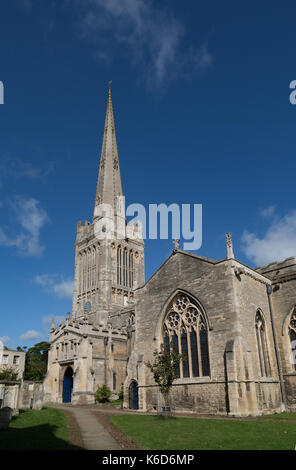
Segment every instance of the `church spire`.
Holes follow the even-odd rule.
[[[94,214],[93,218],[96,218],[97,213],[96,208],[101,204],[109,204],[113,209],[115,215],[117,215],[117,197],[122,195],[122,187],[119,162],[113,110],[111,88],[111,82],[109,82],[109,87],[104,132],[102,146],[98,179],[97,184],[95,203]]]

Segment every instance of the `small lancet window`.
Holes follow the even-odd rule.
[[[266,334],[266,327],[264,318],[260,311],[257,311],[255,319],[256,336],[260,371],[261,377],[266,377],[270,376],[270,367],[268,353]]]

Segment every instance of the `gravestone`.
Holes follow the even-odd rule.
[[[5,407],[0,409],[0,430],[3,429],[8,429],[10,423],[12,418],[13,412],[13,410],[9,407]]]

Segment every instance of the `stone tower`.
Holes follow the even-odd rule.
[[[112,314],[124,308],[133,304],[134,298],[133,290],[144,283],[144,246],[140,226],[133,224],[126,224],[124,203],[118,154],[112,100],[111,89],[109,88],[101,154],[92,224],[86,221],[84,225],[78,221],[75,248],[75,273],[73,297],[73,317],[87,316],[92,323],[105,326],[110,323]]]

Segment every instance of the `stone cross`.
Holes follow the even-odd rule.
[[[174,249],[177,250],[179,249],[179,244],[180,240],[178,239],[174,239]]]

